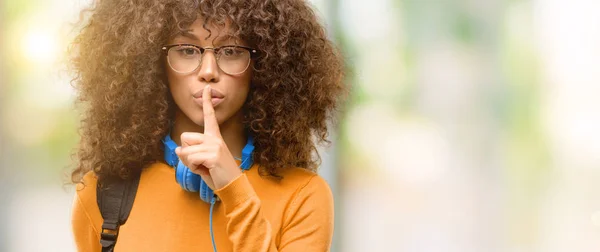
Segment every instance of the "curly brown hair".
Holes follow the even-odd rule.
[[[315,150],[317,144],[328,143],[327,122],[335,117],[340,99],[344,95],[342,58],[307,2],[303,0],[254,0],[242,1],[220,0],[99,0],[81,14],[88,14],[85,25],[70,47],[70,64],[75,74],[72,83],[78,92],[77,102],[83,109],[80,128],[81,140],[75,154],[77,162],[70,176],[73,183],[81,182],[82,176],[92,169],[98,176],[117,176],[125,178],[155,162],[163,160],[161,139],[169,132],[176,106],[169,91],[161,48],[169,39],[183,30],[200,16],[206,24],[214,24],[221,27],[230,22],[230,32],[259,50],[262,54],[256,61],[250,92],[244,108],[244,124],[255,139],[254,161],[260,165],[262,175],[278,176],[281,168],[298,167],[315,170],[321,161]]]

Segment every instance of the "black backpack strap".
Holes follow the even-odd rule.
[[[102,216],[104,220],[100,236],[100,242],[102,246],[102,252],[112,252],[116,243],[119,231],[119,227],[125,223],[131,210],[139,183],[140,174],[136,174],[128,180],[124,180],[119,178],[107,178],[98,182],[97,191],[97,203]]]

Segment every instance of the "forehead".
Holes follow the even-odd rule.
[[[184,29],[180,32],[176,34],[175,39],[180,38],[195,40],[196,42],[209,43],[213,44],[218,43],[225,42],[238,43],[242,43],[240,40],[235,38],[232,34],[230,27],[230,23],[226,21],[225,25],[218,25],[213,23],[209,23],[204,26],[204,21],[200,18],[198,18],[188,27]]]

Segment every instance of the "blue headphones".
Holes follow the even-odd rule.
[[[175,169],[176,182],[185,190],[192,192],[199,192],[200,198],[207,203],[211,203],[217,199],[212,189],[202,180],[201,176],[194,173],[180,161],[174,150],[179,146],[171,139],[170,134],[167,134],[162,140],[164,147],[164,157],[166,162]],[[253,163],[252,154],[254,149],[253,138],[249,135],[247,142],[242,151],[242,158],[240,168],[244,171],[250,169]]]

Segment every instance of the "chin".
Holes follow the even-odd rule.
[[[198,126],[203,127],[204,127],[204,119],[202,111],[200,110],[201,111],[196,111],[192,112],[195,114],[192,116],[191,117],[188,113],[188,119],[189,117],[191,121]],[[219,125],[221,125],[222,122],[218,116],[217,115],[217,120]]]
[[[203,126],[204,120],[202,110],[198,108],[187,108],[189,109],[181,110],[180,111],[181,115],[187,117],[188,122],[190,122],[199,126]]]
[[[196,116],[191,118],[193,123],[197,125],[198,126],[203,127],[204,125],[204,118],[202,117],[202,113],[199,113],[200,116]]]

